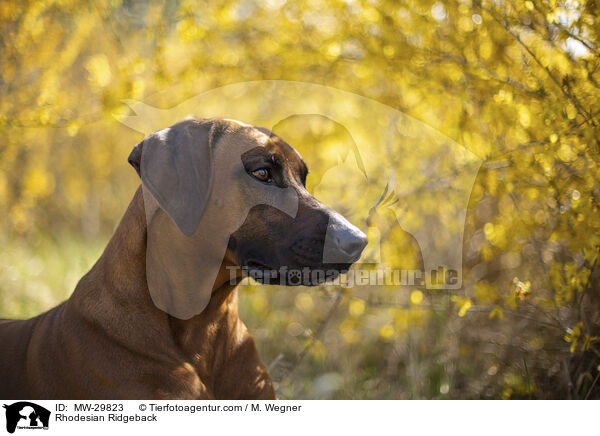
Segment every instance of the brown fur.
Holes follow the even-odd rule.
[[[148,235],[145,206],[141,187],[136,193],[117,229],[99,260],[79,282],[73,294],[66,302],[33,319],[0,321],[0,398],[11,399],[273,399],[274,392],[270,378],[259,357],[252,338],[238,315],[238,290],[231,283],[229,266],[245,265],[260,270],[276,270],[284,266],[298,269],[327,267],[339,272],[346,270],[357,260],[367,242],[366,236],[337,213],[310,195],[305,188],[307,168],[298,153],[278,136],[268,132],[269,140],[241,155],[244,167],[250,175],[260,168],[268,168],[271,179],[263,183],[294,189],[298,199],[297,213],[292,217],[276,208],[261,204],[252,208],[241,226],[231,236],[207,305],[201,313],[187,320],[177,319],[156,307],[147,284],[149,271],[146,261]],[[225,126],[229,134],[254,135],[256,128],[240,127],[224,120],[188,121],[172,126],[173,141],[183,137],[177,133],[191,126]],[[335,249],[344,254],[339,263],[325,265],[322,261],[327,228],[332,223]],[[185,242],[180,246],[189,248],[192,240],[194,252],[208,249],[203,238],[186,239],[176,231],[173,237]],[[143,141],[135,147],[129,160],[140,174]],[[283,276],[275,283],[288,284]],[[177,247],[177,255],[188,256]],[[206,135],[196,141],[208,140]]]
[[[30,320],[0,321],[0,343],[3,351],[0,360],[0,397],[8,399],[24,398],[33,399],[210,399],[214,398],[273,399],[274,393],[270,378],[258,355],[252,338],[238,315],[237,289],[229,283],[229,271],[224,268],[233,263],[228,255],[224,261],[209,304],[202,313],[186,321],[175,319],[156,308],[151,300],[146,283],[146,222],[142,194],[139,188],[103,254],[93,267],[79,282],[71,298],[57,307]]]

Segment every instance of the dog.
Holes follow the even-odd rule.
[[[22,401],[9,405],[2,405],[6,409],[5,413],[6,419],[6,429],[8,433],[14,433],[18,425],[48,429],[49,423],[50,411],[36,404]]]
[[[299,270],[313,278],[312,272],[325,268],[338,274],[347,270],[360,256],[368,241],[365,235],[342,216],[310,195],[305,188],[308,169],[298,152],[277,135],[263,128],[227,119],[188,119],[150,135],[135,147],[128,158],[142,182],[98,262],[80,280],[70,298],[50,311],[28,320],[0,320],[0,398],[15,399],[275,399],[274,387],[245,325],[238,316],[238,283],[250,270],[260,283],[271,284],[319,284],[323,279],[291,283],[284,270]],[[325,247],[334,254],[332,262],[324,258]]]

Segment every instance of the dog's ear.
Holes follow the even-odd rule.
[[[136,170],[137,174],[141,177],[140,167],[142,154],[143,145],[144,141],[142,141],[134,147],[130,154],[128,158],[128,163]]]
[[[192,236],[196,231],[207,204],[211,191],[213,167],[212,163],[211,130],[213,123],[209,120],[200,121],[189,119],[157,132],[147,137],[133,149],[128,159],[129,163],[134,167],[140,176],[144,187],[148,189],[161,207],[173,221],[184,235],[188,237]]]

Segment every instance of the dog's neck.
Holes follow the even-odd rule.
[[[235,265],[228,256],[224,259],[212,290],[211,300],[203,312],[188,320],[178,320],[155,307],[151,299],[146,280],[146,246],[147,230],[143,196],[141,186],[135,194],[130,204],[107,247],[97,263],[83,280],[91,280],[98,283],[109,282],[104,290],[93,286],[87,287],[78,286],[73,298],[81,312],[81,309],[94,320],[100,322],[108,322],[101,318],[103,304],[122,309],[132,319],[136,319],[140,316],[152,318],[155,323],[160,320],[166,321],[178,344],[184,349],[195,354],[201,351],[197,349],[198,336],[204,336],[200,342],[210,344],[209,330],[214,333],[221,329],[236,329],[239,323],[237,301],[236,279],[232,283],[229,266]]]
[[[133,272],[138,280],[142,274],[145,278],[137,283],[143,283],[146,289],[146,264],[147,230],[146,217],[141,186],[136,192],[129,206],[117,228],[114,235],[107,246],[101,260],[105,260],[104,265],[109,271],[111,277],[119,277],[130,276]],[[231,255],[227,252],[214,283],[212,291],[214,293],[228,287],[233,289],[241,277],[239,273],[236,277],[231,277],[231,270],[240,271],[235,265]],[[127,259],[131,262],[122,262],[122,259]]]

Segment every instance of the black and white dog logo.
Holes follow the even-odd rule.
[[[50,416],[51,412],[48,410],[34,403],[22,401],[23,402],[17,402],[10,405],[2,405],[6,410],[6,428],[9,433],[14,433],[16,429],[48,429]]]

